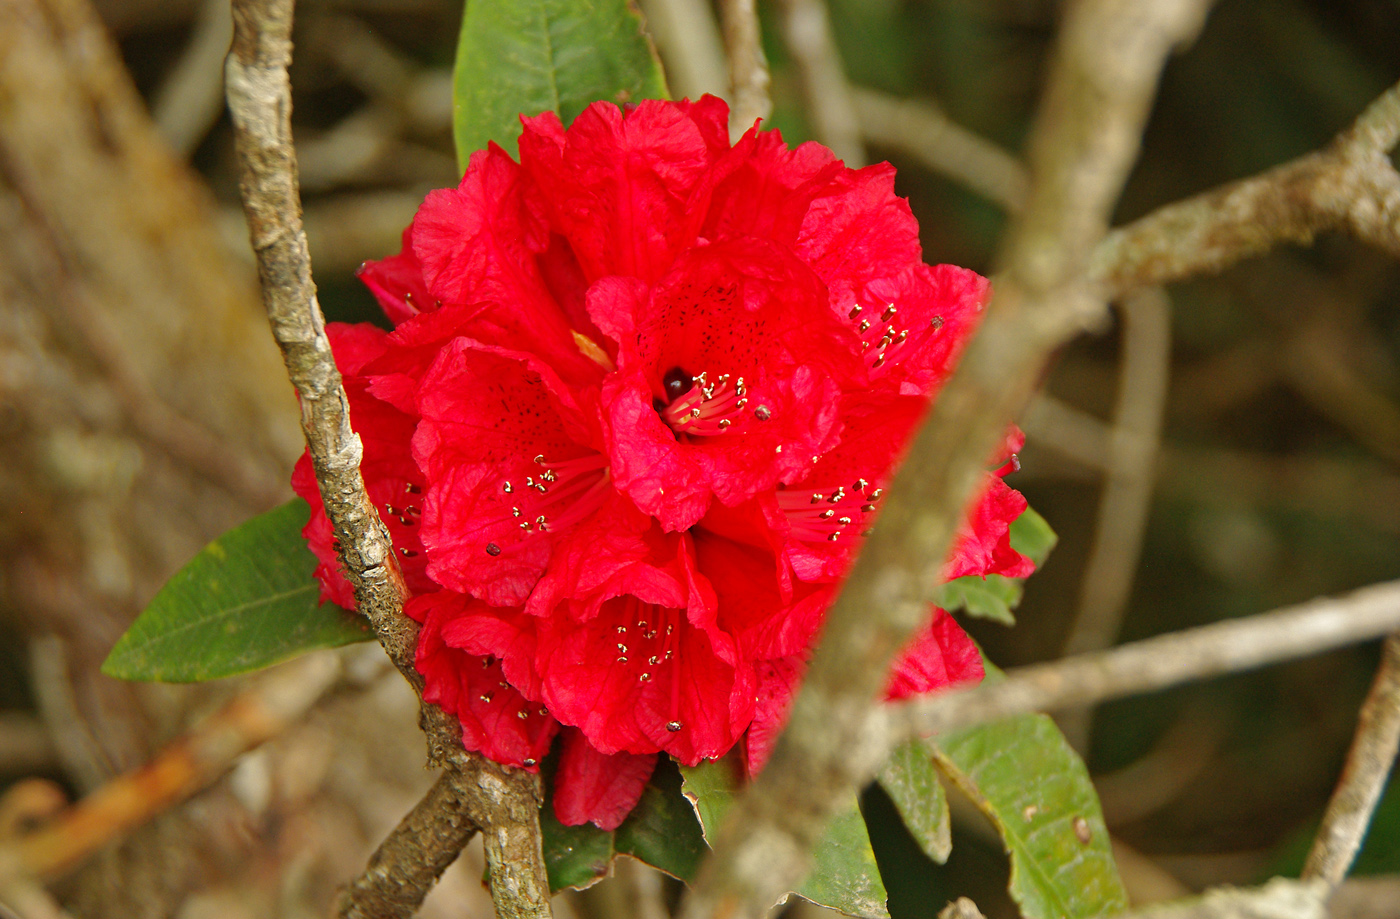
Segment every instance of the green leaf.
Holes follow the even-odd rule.
[[[947,798],[930,750],[920,741],[910,741],[897,748],[878,776],[879,783],[894,804],[903,822],[925,853],[938,864],[945,863],[952,849],[950,819]]]
[[[518,116],[555,110],[566,125],[592,101],[605,99],[619,104],[668,96],[664,76],[636,9],[629,0],[469,0],[464,15],[454,71],[453,124],[459,164],[464,169],[471,154],[493,140],[514,154],[521,127]]]
[[[683,795],[681,777],[674,761],[663,755],[637,806],[615,833],[616,853],[629,855],[684,881],[692,880],[707,849],[694,809]]]
[[[969,575],[942,584],[936,604],[951,612],[964,610],[971,616],[988,619],[1009,626],[1016,624],[1012,611],[1018,606],[1023,594],[1023,579],[1012,579],[997,575],[980,576]],[[1057,541],[1057,537],[1043,517],[1028,507],[1010,526],[1010,540],[1012,547],[1033,560],[1038,568],[1042,564]]]
[[[553,766],[558,756],[553,756],[545,762],[542,770],[545,775],[545,798],[540,815],[542,847],[551,893],[565,888],[584,889],[595,883],[607,874],[614,856],[614,832],[602,830],[591,824],[571,827],[562,825],[555,816],[552,800]]]
[[[212,542],[170,579],[114,647],[101,668],[104,674],[122,679],[185,682],[210,680],[256,670],[309,651],[373,639],[373,632],[365,618],[319,601],[319,587],[313,575],[317,562],[300,534],[309,517],[309,506],[297,499],[245,522]]]
[[[1029,507],[1010,525],[1010,543],[1015,550],[1032,559],[1038,567],[1042,565],[1058,541],[1058,537],[1044,518]]]
[[[971,616],[988,619],[1009,626],[1016,625],[1012,611],[1020,602],[1023,591],[1021,581],[993,574],[987,576],[969,575],[946,582],[941,586],[936,604],[950,612],[964,610]]]
[[[813,869],[809,876],[793,893],[820,905],[854,916],[887,919],[886,892],[878,870],[866,827],[854,794],[833,819],[813,852]],[[738,762],[732,755],[719,760],[703,763],[695,767],[681,767],[684,794],[693,804],[707,835],[719,826],[732,803],[739,780]]]
[[[940,771],[996,824],[1011,859],[1010,891],[1027,919],[1087,919],[1115,914],[1127,908],[1127,898],[1114,863],[1099,803],[1085,767],[1050,719],[1043,715],[1023,715],[939,736],[931,748]]]
[[[555,816],[552,801],[554,772],[558,754],[552,754],[542,765],[546,797],[540,816],[543,853],[552,892],[567,888],[584,889],[606,876],[616,855],[628,855],[685,881],[692,880],[706,848],[695,813],[681,792],[681,778],[672,760],[663,756],[635,808],[615,831],[604,831],[590,824],[574,827],[563,826]]]

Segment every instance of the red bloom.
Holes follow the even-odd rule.
[[[554,806],[561,821],[616,827],[639,799],[659,752],[692,764],[741,746],[751,773],[764,763],[784,719],[824,615],[879,508],[881,496],[919,421],[977,323],[988,293],[986,280],[961,268],[923,265],[917,227],[887,165],[852,171],[814,143],[789,150],[775,132],[751,132],[731,147],[724,103],[708,97],[695,103],[644,102],[630,111],[595,103],[566,130],[552,113],[525,119],[518,164],[496,146],[474,155],[459,187],[429,194],[397,254],[360,272],[396,327],[392,332],[332,326],[331,333],[349,393],[352,422],[364,441],[366,486],[384,511],[414,596],[406,609],[422,626],[417,661],[431,699],[460,718],[465,746],[509,765],[535,769],[559,733]],[[1009,547],[1008,529],[1025,502],[991,472],[944,573],[1026,575],[1032,564]],[[946,613],[932,609],[930,622],[896,663],[886,694],[895,698],[982,676],[977,650]],[[348,589],[336,569],[329,529],[305,461],[293,481],[317,509],[306,531],[326,596],[348,606]]]

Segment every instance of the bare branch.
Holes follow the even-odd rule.
[[[1122,361],[1106,479],[1100,499],[1090,557],[1082,575],[1079,606],[1064,647],[1065,654],[1099,650],[1115,644],[1138,565],[1153,491],[1155,468],[1170,372],[1171,304],[1162,288],[1149,288],[1125,299],[1118,309],[1122,319]],[[1089,734],[1090,710],[1066,714],[1060,725],[1075,748],[1084,749]]]
[[[1007,424],[1029,397],[1051,350],[1105,307],[1084,280],[1088,256],[1105,231],[1110,210],[1134,157],[1160,68],[1172,47],[1197,32],[1207,4],[1194,0],[1142,4],[1125,0],[1089,0],[1070,5],[1031,150],[1033,185],[1003,259],[1005,270],[986,320],[936,404],[889,490],[889,503],[828,618],[824,634],[785,730],[765,772],[736,800],[682,913],[685,918],[759,916],[808,871],[810,849],[840,794],[867,781],[882,760],[888,742],[872,703],[883,688],[890,660],[922,621],[957,526]]]
[[[1107,236],[1094,252],[1091,271],[1113,297],[1140,286],[1158,285],[1193,276],[1218,272],[1244,259],[1267,251],[1281,242],[1309,243],[1319,231],[1342,228],[1389,254],[1400,256],[1400,177],[1388,156],[1400,137],[1400,85],[1396,85],[1377,98],[1357,120],[1328,147],[1258,175],[1161,208]]]
[[[955,123],[933,104],[899,99],[865,88],[854,88],[853,93],[861,129],[869,142],[894,149],[917,158],[929,169],[945,176],[1015,213],[1023,206],[1027,192],[1028,176],[1020,161],[997,145]]]
[[[424,683],[413,664],[418,626],[403,614],[404,587],[389,535],[367,495],[359,469],[363,446],[349,423],[348,401],[332,356],[311,277],[307,243],[302,226],[295,154],[291,143],[289,65],[293,2],[289,0],[234,0],[235,39],[226,64],[226,83],[241,168],[240,184],[270,323],[301,401],[303,427],[325,507],[340,543],[344,570],[355,591],[357,608],[367,615],[389,657],[421,698]],[[437,706],[424,703],[420,715],[431,762],[461,771],[462,802],[473,821],[484,827],[493,898],[500,917],[549,917],[548,886],[540,845],[538,818],[540,798],[536,777],[492,763],[462,749],[459,726]]]
[[[829,148],[850,167],[859,168],[865,164],[866,157],[854,101],[832,33],[827,9],[824,0],[780,0],[784,39],[796,65],[802,85],[806,111],[815,140]]]
[[[1124,915],[1119,919],[1324,919],[1327,915],[1326,902],[1327,888],[1319,883],[1279,878],[1274,878],[1258,888],[1214,888],[1198,898],[1153,905]]]
[[[384,841],[371,858],[366,871],[343,893],[338,914],[342,919],[410,919],[431,888],[479,829],[463,812],[462,773],[447,769],[429,792]]]
[[[722,0],[720,7],[723,39],[728,60],[731,95],[730,135],[732,141],[736,141],[757,121],[769,117],[772,107],[769,91],[770,79],[765,56],[762,49],[759,24],[754,0]]]
[[[1339,785],[1334,792],[1302,872],[1303,879],[1320,879],[1333,888],[1340,884],[1358,853],[1400,748],[1400,633],[1395,633],[1385,642],[1380,667],[1360,713],[1358,726]]]
[[[1324,598],[1246,618],[1220,622],[1091,653],[1009,671],[1005,680],[890,706],[890,718],[898,735],[905,731],[928,735],[1029,711],[1052,711],[1158,690],[1189,681],[1246,670],[1289,659],[1303,657],[1379,637],[1400,628],[1400,580],[1366,587],[1338,598]]]

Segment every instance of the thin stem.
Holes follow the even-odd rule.
[[[889,716],[896,738],[908,730],[925,736],[1029,711],[1054,711],[1074,706],[1093,704],[1168,687],[1193,680],[1237,672],[1377,638],[1400,629],[1400,580],[1369,586],[1337,598],[1324,598],[1242,619],[1225,621],[1044,664],[1009,670],[1005,679],[892,706]]]
[[[1358,727],[1338,786],[1334,792],[1302,872],[1303,879],[1321,879],[1334,888],[1342,881],[1358,853],[1400,748],[1400,631],[1385,641],[1380,667],[1360,713]]]

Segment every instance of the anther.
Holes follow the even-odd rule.
[[[822,519],[829,519],[835,515],[835,510],[828,509],[824,511],[818,516]]]
[[[862,491],[869,485],[868,481],[863,478],[858,478],[853,485],[853,491]]]
[[[503,484],[503,492],[508,494],[513,493],[513,485],[508,481]]]
[[[827,536],[828,541],[833,542],[838,541],[840,534],[839,532],[833,532]]]
[[[533,460],[536,464],[543,465],[545,464],[545,462],[543,454],[537,454]]]
[[[862,320],[857,327],[858,331],[862,333],[866,332],[871,326],[870,320]]]
[[[536,765],[537,761],[533,758],[526,758],[522,760],[522,764],[526,767],[532,767]]]
[[[527,719],[529,715],[528,710],[522,709],[517,712],[517,717],[522,720]]]
[[[876,508],[876,505],[872,503],[873,504],[866,504],[861,507],[862,512],[867,513],[873,512]]]
[[[494,693],[489,692],[480,695],[480,700],[484,703],[489,704],[493,699]]]
[[[942,328],[944,321],[941,316],[935,315],[930,321],[930,326],[936,330]]]
[[[897,310],[894,304],[890,303],[882,313],[881,316],[881,321],[888,322],[895,314]]]
[[[872,500],[878,500],[882,495],[884,489],[876,489],[869,495]]]
[[[853,320],[861,313],[863,308],[858,305],[854,305],[848,313],[848,318]]]
[[[852,522],[852,517],[844,516],[838,519],[838,523],[842,526],[849,526]]]
[[[649,672],[644,672],[640,674],[639,679],[640,682],[648,682],[651,680],[651,676]]]
[[[408,483],[405,487],[405,492],[412,494],[419,494],[423,491],[421,487],[412,483]]]
[[[754,415],[758,421],[768,421],[771,417],[771,410],[765,405],[760,405],[754,411]]]
[[[810,504],[816,504],[822,502],[825,498],[824,494],[818,493],[812,493]]]
[[[678,721],[670,721],[665,725],[667,732],[675,733],[682,729],[682,723]]]
[[[419,553],[416,551],[405,548],[399,548],[399,551],[402,556],[406,558],[416,557]]]
[[[731,421],[728,419],[722,419],[718,421],[718,426],[722,429],[726,429],[731,425]]]
[[[502,550],[501,550],[500,546],[494,543],[487,543],[486,550],[487,554],[493,556],[499,556]]]

